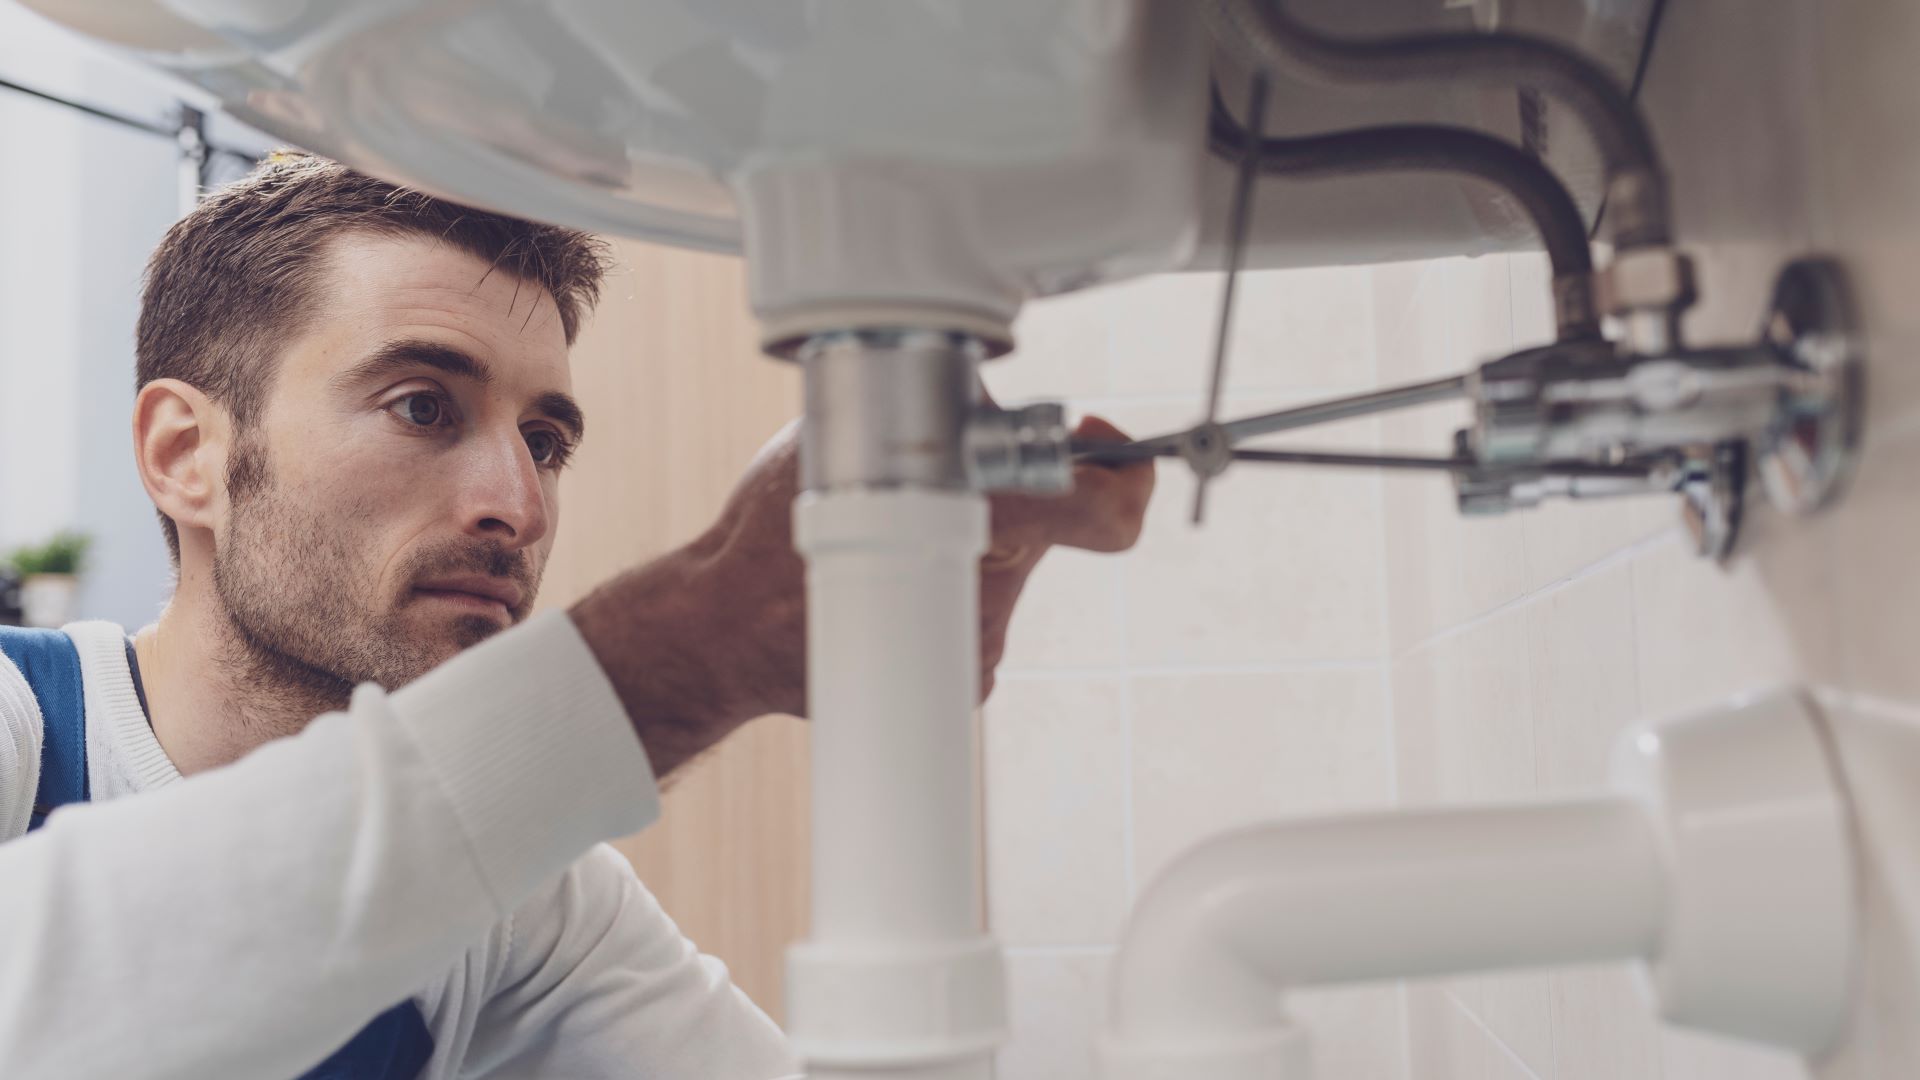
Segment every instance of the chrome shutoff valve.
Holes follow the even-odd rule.
[[[1833,501],[1858,450],[1864,364],[1843,272],[1828,259],[1798,259],[1783,270],[1757,340],[1733,345],[1688,347],[1678,333],[1678,315],[1695,296],[1690,264],[1671,253],[1642,251],[1620,262],[1608,285],[1610,315],[1637,328],[1623,344],[1581,335],[1493,360],[1472,371],[1227,421],[1207,420],[1184,431],[1117,445],[1092,443],[1069,448],[1081,460],[1113,463],[1161,457],[1183,457],[1202,480],[1240,462],[1434,471],[1452,476],[1461,512],[1482,516],[1533,507],[1550,498],[1584,499],[1666,493],[1682,496],[1684,516],[1703,554],[1722,558],[1733,548],[1750,473],[1759,477],[1772,504],[1783,513],[1805,514]],[[1462,399],[1472,407],[1472,425],[1458,433],[1446,457],[1244,446],[1246,440],[1406,408]],[[978,425],[990,453],[976,452],[976,468],[990,467],[995,476],[1020,476],[1043,461],[1057,470],[1052,454],[1014,448],[1013,420],[997,416]]]
[[[1518,353],[1485,364],[1475,375],[1476,422],[1471,447],[1479,461],[1494,464],[1563,460],[1612,461],[1765,432],[1777,415],[1782,388],[1799,376],[1772,350],[1763,346],[1695,350],[1645,357],[1557,345]]]

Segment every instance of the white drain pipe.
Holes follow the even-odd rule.
[[[1136,908],[1116,979],[1108,1076],[1140,1080],[1149,1077],[1269,1078],[1307,1076],[1307,1039],[1277,1008],[1277,988],[1527,965],[1548,957],[1564,963],[1643,955],[1657,942],[1665,879],[1655,834],[1637,805],[1599,801],[1561,805],[1375,814],[1265,826],[1218,836],[1186,854],[1159,879]]]
[[[1644,960],[1664,1016],[1671,1021],[1809,1054],[1828,1046],[1844,1020],[1853,973],[1857,922],[1848,813],[1810,703],[1786,693],[1630,736],[1623,744],[1617,799],[1316,818],[1238,831],[1207,841],[1180,859],[1151,886],[1135,910],[1116,965],[1110,1019],[1099,1050],[1105,1080],[1300,1080],[1311,1075],[1306,1036],[1283,1014],[1278,995],[1288,987],[1611,960]]]
[[[962,435],[977,392],[978,344],[964,335],[913,331],[865,331],[816,337],[799,350],[807,385],[803,494],[796,505],[795,537],[808,562],[809,692],[812,735],[813,834],[811,936],[788,952],[789,1032],[813,1080],[989,1080],[993,1051],[1007,1036],[1003,968],[1000,949],[983,931],[974,712],[979,686],[978,562],[989,539],[986,499],[967,488]]]

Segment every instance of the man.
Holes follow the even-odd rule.
[[[772,1078],[796,1069],[779,1031],[683,938],[604,840],[645,827],[657,813],[656,784],[751,717],[803,710],[803,593],[788,531],[796,458],[790,434],[762,453],[713,527],[689,546],[613,579],[570,610],[528,618],[557,523],[558,476],[584,431],[566,352],[597,294],[603,254],[588,236],[443,204],[317,159],[291,155],[210,198],[172,229],[152,259],[137,335],[136,463],[178,563],[178,589],[157,622],[129,638],[104,623],[71,627],[84,712],[86,798],[0,848],[0,1066],[6,1077],[296,1077],[326,1059],[330,1076]],[[1136,539],[1153,476],[1144,466],[1083,470],[1070,500],[996,500],[993,551],[983,564],[983,687],[1022,582],[1052,543],[1119,551]],[[33,811],[40,723],[57,696],[34,661],[0,662],[0,840]],[[1096,421],[1082,435],[1119,437]]]

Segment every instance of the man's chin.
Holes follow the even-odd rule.
[[[398,626],[391,626],[390,632],[404,640],[403,650],[416,658],[422,669],[419,674],[449,660],[459,653],[507,629],[513,624],[490,614],[429,612],[416,607],[403,613]]]
[[[461,615],[439,620],[438,632],[430,639],[436,647],[435,652],[439,661],[443,662],[459,652],[478,644],[508,628],[511,624],[486,616]]]

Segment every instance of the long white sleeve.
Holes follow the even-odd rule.
[[[479,1014],[458,1075],[473,1080],[536,1080],[553,1077],[587,1080],[651,1077],[678,1080],[800,1080],[799,1066],[789,1043],[778,1027],[731,981],[724,963],[698,952],[637,879],[630,863],[612,847],[603,844],[575,863],[562,877],[547,885],[512,917]]]
[[[564,613],[550,613],[481,644],[395,695],[362,686],[347,712],[318,718],[300,735],[268,744],[235,764],[136,797],[62,809],[38,833],[0,845],[0,1072],[23,1079],[294,1077],[326,1056],[369,1019],[444,974],[466,948],[599,841],[638,830],[658,816],[658,796],[645,755],[604,675]]]

